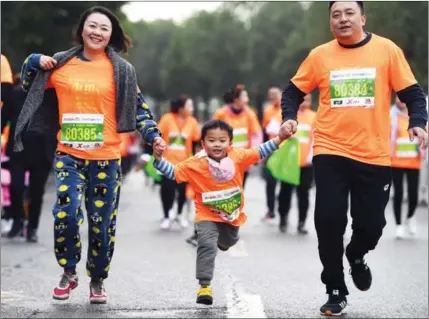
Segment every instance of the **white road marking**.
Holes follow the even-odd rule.
[[[247,293],[237,284],[232,283],[230,290],[226,295],[227,299],[227,318],[267,318],[264,309],[263,303],[260,295],[251,294]]]

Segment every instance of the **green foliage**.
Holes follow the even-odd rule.
[[[49,54],[71,47],[72,31],[80,15],[86,8],[99,3],[108,7],[119,16],[126,31],[132,37],[134,45],[127,57],[136,69],[142,90],[156,100],[162,102],[177,94],[185,93],[207,102],[213,97],[220,97],[226,89],[238,83],[246,84],[254,104],[259,105],[264,97],[268,86],[274,84],[284,87],[312,48],[333,38],[329,28],[329,14],[326,2],[312,2],[308,8],[297,2],[226,2],[215,12],[199,12],[179,25],[171,21],[140,22],[134,23],[129,22],[119,8],[127,2],[30,2],[1,2],[2,20],[2,53],[7,55],[15,72],[19,71],[22,62],[29,53],[38,52]],[[427,71],[428,67],[428,2],[366,2],[367,30],[391,39],[402,48],[419,83],[428,91]]]

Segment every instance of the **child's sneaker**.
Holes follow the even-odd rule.
[[[329,298],[327,302],[320,308],[320,313],[321,315],[330,316],[339,316],[343,314],[345,314],[345,309],[347,305],[347,300],[345,295],[340,293],[338,290],[333,290],[331,294],[329,294]]]
[[[213,293],[211,287],[209,286],[203,285],[205,286],[201,286],[197,294],[197,298],[196,303],[201,304],[208,305],[212,305],[213,301]]]
[[[106,291],[104,287],[104,284],[102,280],[98,281],[91,281],[90,284],[90,303],[93,304],[105,304],[107,301],[107,295]]]
[[[70,297],[71,290],[75,289],[78,285],[78,278],[76,274],[75,274],[64,272],[61,277],[60,281],[57,287],[54,288],[53,297],[54,299],[59,300],[66,300]]]

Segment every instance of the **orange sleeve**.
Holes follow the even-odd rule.
[[[401,48],[392,42],[391,45],[389,67],[389,82],[393,90],[397,92],[402,90],[417,83],[413,73],[407,61]]]
[[[258,163],[260,160],[260,156],[259,152],[258,147],[255,147],[247,149],[243,148],[238,148],[234,150],[237,154],[238,160],[238,164],[244,169],[246,169],[251,166]]]
[[[1,83],[13,83],[13,79],[12,70],[9,62],[5,55],[1,55]]]
[[[305,60],[303,61],[294,77],[291,80],[298,89],[307,94],[314,90],[317,86],[316,74],[314,65],[315,63],[315,52],[311,51]]]
[[[190,160],[192,160],[192,158],[189,159],[175,165],[174,167],[174,171],[175,177],[177,183],[182,183],[190,181],[188,179],[189,175],[187,171],[190,164]]]

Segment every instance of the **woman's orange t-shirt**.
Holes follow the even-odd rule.
[[[392,89],[397,92],[417,83],[401,49],[388,39],[372,34],[370,41],[360,47],[351,49],[342,47],[335,39],[312,50],[291,81],[302,91],[307,94],[318,87],[320,92],[319,108],[316,117],[314,139],[314,156],[321,154],[329,154],[343,156],[366,163],[375,165],[390,166],[390,102]]]
[[[195,223],[202,221],[209,221],[229,223],[235,226],[239,226],[245,223],[247,217],[243,210],[244,203],[243,188],[243,183],[244,171],[252,165],[256,164],[260,159],[258,148],[245,149],[243,148],[234,148],[227,154],[235,164],[235,175],[229,182],[223,183],[216,182],[209,171],[209,164],[207,158],[198,154],[175,166],[175,178],[178,183],[188,182],[194,190],[195,194],[195,211],[196,209]],[[237,210],[238,217],[231,222],[224,219],[210,208],[213,203],[213,199],[218,201],[221,199],[225,201]]]
[[[77,57],[73,58],[63,66],[53,72],[48,81],[47,88],[54,88],[58,99],[60,130],[57,135],[58,142],[58,150],[82,159],[95,160],[121,159],[121,137],[117,131],[116,112],[115,108],[116,100],[116,88],[114,80],[113,65],[106,54],[94,60],[84,62]]]
[[[201,134],[199,125],[196,119],[192,116],[187,116],[182,122],[177,114],[170,112],[163,115],[159,121],[158,126],[167,144],[167,148],[162,156],[174,165],[187,159],[192,155],[192,143],[200,140]]]

